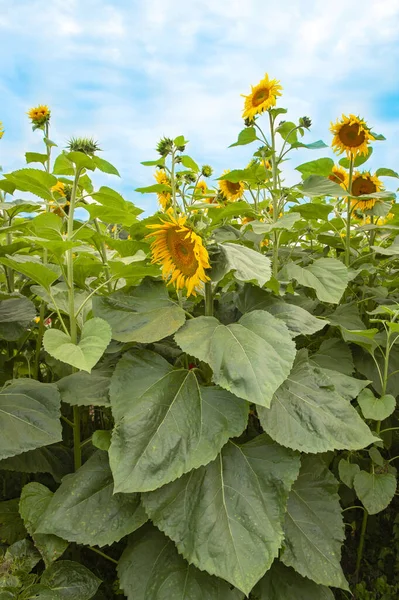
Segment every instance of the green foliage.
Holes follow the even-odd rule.
[[[248,118],[233,147],[259,143],[250,162],[212,178],[211,166],[200,167],[187,148],[185,136],[160,139],[154,159],[141,164],[165,170],[166,183],[137,187],[139,201],[158,195],[160,211],[142,219],[142,210],[116,189],[98,185],[98,180],[119,176],[117,168],[99,155],[99,145],[91,139],[71,139],[68,150],[59,152],[49,138],[50,121],[35,133],[43,136],[43,152],[26,152],[27,167],[3,175],[0,185],[0,600],[84,600],[126,597],[130,600],[333,600],[346,600],[353,591],[359,600],[392,600],[399,590],[397,500],[399,348],[399,214],[392,191],[382,190],[354,198],[349,173],[370,158],[376,135],[364,155],[338,161],[348,171],[341,186],[330,178],[335,161],[321,155],[296,167],[297,182],[289,187],[283,170],[287,155],[298,148],[323,149],[324,141],[306,142],[310,118],[276,122],[287,110],[277,106],[269,110],[268,131],[261,131],[261,114]],[[392,181],[399,175],[383,166],[375,174]]]

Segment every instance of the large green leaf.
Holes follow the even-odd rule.
[[[229,243],[219,244],[219,254],[217,264],[217,277],[219,281],[224,275],[232,271],[236,280],[240,282],[253,282],[261,287],[271,278],[271,263],[269,258],[259,252],[238,244]]]
[[[68,546],[68,542],[54,535],[38,534],[35,533],[42,516],[53,496],[53,493],[48,488],[41,484],[36,482],[32,482],[23,487],[21,494],[19,509],[26,528],[33,540],[36,547],[41,554],[47,567],[62,555]]]
[[[24,168],[5,175],[6,179],[15,185],[18,190],[30,192],[45,200],[52,200],[53,198],[50,188],[57,184],[57,178],[43,170],[40,169]]]
[[[107,161],[97,156],[93,156],[92,160],[98,169],[108,174],[112,174],[117,176],[120,177],[120,175],[116,167]]]
[[[228,147],[232,147],[242,145],[246,145],[250,143],[251,143],[257,139],[257,136],[255,127],[251,126],[252,127],[247,127],[240,132],[238,136],[237,142],[233,143]]]
[[[185,314],[183,309],[170,299],[166,288],[163,283],[147,280],[129,293],[120,291],[108,296],[98,296],[94,298],[93,305],[94,314],[106,320],[112,326],[112,337],[118,341],[148,343],[160,340],[176,332],[185,322]]]
[[[307,359],[306,353],[302,350],[288,378],[275,393],[270,408],[258,407],[258,413],[262,426],[269,435],[279,443],[294,449],[310,453],[316,453],[339,449],[346,449],[355,450],[363,448],[376,441],[370,430],[347,399],[338,393],[334,388],[332,384],[334,380],[330,380],[317,366],[313,366]]]
[[[276,560],[269,571],[265,575],[255,588],[253,592],[255,600],[334,600],[333,592],[326,587],[319,585],[300,575],[280,562]]]
[[[327,318],[331,325],[344,328],[350,330],[361,330],[366,328],[363,322],[360,317],[357,303],[351,303],[347,304],[343,304],[337,307],[334,312],[327,317]]]
[[[320,458],[316,457],[307,457],[302,460],[302,468],[289,496],[287,512],[285,522],[285,536],[284,549],[281,558],[285,565],[293,567],[297,572],[321,585],[332,586],[349,590],[347,583],[340,564],[341,546],[345,536],[343,520],[337,491],[339,484]]]
[[[29,325],[36,316],[36,312],[34,304],[28,299],[22,296],[11,296],[0,300],[0,338],[4,339],[8,341],[17,340],[26,330]]]
[[[338,304],[346,288],[349,279],[348,274],[348,270],[342,262],[334,258],[321,258],[316,260],[311,264],[305,267],[302,267],[292,262],[287,264],[285,268],[289,278],[296,279],[298,283],[306,287],[310,287],[314,289],[319,300],[325,302]]]
[[[273,394],[288,376],[295,357],[295,347],[288,330],[284,323],[267,312],[256,310],[244,315],[239,322],[226,326],[213,317],[199,317],[188,321],[175,337],[177,344],[187,353],[209,364],[213,370],[213,381],[238,396],[260,405],[269,407]]]
[[[39,592],[38,600],[90,600],[96,592],[101,582],[93,573],[81,564],[71,561],[57,561],[50,566],[43,574],[41,578],[41,584],[47,587],[48,591]]]
[[[333,209],[333,205],[323,204],[316,204],[315,202],[306,203],[297,205],[294,206],[295,212],[300,214],[304,219],[313,219],[328,220],[329,216]]]
[[[155,524],[175,542],[180,553],[191,563],[201,569],[225,579],[247,594],[268,569],[277,555],[283,539],[283,524],[288,493],[299,472],[299,458],[295,453],[275,444],[264,434],[241,446],[229,441],[215,461],[190,473],[154,492],[143,494],[143,500],[146,511]]]
[[[59,278],[61,271],[59,267],[55,265],[44,265],[39,258],[31,256],[19,255],[13,254],[15,255],[0,258],[0,263],[13,269],[31,279],[43,287],[48,290],[54,281]]]
[[[0,392],[0,459],[11,457],[33,449],[60,441],[62,437],[60,419],[60,395],[55,385],[41,383],[31,379],[19,379],[4,387]]]
[[[296,169],[301,173],[303,178],[307,178],[311,175],[317,175],[321,176],[326,177],[330,174],[334,165],[334,161],[330,158],[321,158],[316,160],[315,160],[301,164]]]
[[[345,197],[349,195],[347,191],[342,188],[339,184],[334,182],[327,178],[317,175],[311,175],[304,181],[302,185],[297,186],[304,196],[312,197],[317,196]]]
[[[325,321],[314,316],[306,310],[301,307],[275,298],[267,291],[248,285],[246,285],[242,291],[238,294],[237,301],[237,307],[243,313],[249,312],[255,310],[265,310],[277,318],[282,320],[286,325],[293,338],[301,334],[306,335],[310,335],[324,328],[326,324]]]
[[[108,393],[109,392],[110,378],[93,370],[91,373],[83,372],[74,373],[63,378],[56,383],[59,389],[62,401],[72,406],[104,406],[109,407],[110,403]]]
[[[228,583],[199,570],[185,561],[178,553],[172,541],[151,525],[146,525],[131,537],[128,544],[119,561],[118,572],[121,587],[129,600],[171,600],[175,599],[188,600],[243,600],[243,594],[236,589],[232,589]]]
[[[375,514],[384,510],[391,502],[395,494],[397,486],[397,482],[396,477],[393,473],[385,472],[378,473],[374,472],[370,473],[362,470],[354,476],[354,487],[357,495],[370,515]]]
[[[302,217],[298,212],[291,212],[286,214],[281,217],[275,222],[270,223],[266,223],[258,221],[252,221],[250,225],[256,234],[263,234],[268,233],[275,230],[291,230],[296,222]]]
[[[116,367],[112,380],[110,392],[113,413],[116,423],[110,449],[110,462],[117,492],[128,492],[153,490],[191,470],[212,461],[229,438],[240,435],[247,424],[248,404],[226,391],[212,386],[200,387],[193,372],[183,369],[176,370],[160,356],[152,352],[143,352],[125,354]]]
[[[99,191],[90,195],[100,204],[90,204],[84,207],[89,211],[91,218],[99,218],[108,223],[118,223],[123,224],[127,228],[137,221],[137,216],[143,211],[133,205],[134,204],[125,200],[118,192],[106,186],[102,186]]]
[[[61,330],[53,329],[48,329],[43,336],[43,344],[46,351],[52,356],[58,360],[90,373],[92,369],[101,358],[108,345],[111,340],[111,329],[108,323],[103,319],[96,317],[86,322],[83,327],[80,341],[76,344],[72,342],[71,337]]]
[[[329,369],[350,375],[354,372],[354,365],[350,347],[341,340],[337,338],[330,338],[323,341],[317,353],[312,356],[312,361],[317,363],[320,367]]]
[[[12,544],[26,537],[27,533],[19,512],[19,498],[0,502],[0,541]]]
[[[76,472],[65,477],[61,485],[54,494],[41,518],[36,531],[37,534],[54,534],[64,539],[82,544],[103,546],[112,544],[141,526],[147,519],[138,494],[114,494],[114,484],[109,465],[107,452],[99,450]]]

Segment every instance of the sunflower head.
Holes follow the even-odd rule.
[[[157,193],[158,201],[162,209],[165,211],[171,206],[171,193],[166,191]],[[164,169],[157,169],[154,176],[158,184],[161,184],[169,186],[172,185],[170,179],[166,173]]]
[[[169,155],[172,151],[173,147],[173,140],[170,138],[163,137],[165,138],[161,138],[161,139],[157,145],[156,149],[159,154],[163,157],[165,157]]]
[[[4,134],[4,129],[3,124],[0,120],[0,139],[2,138]]]
[[[66,197],[66,187],[64,183],[60,181],[58,181],[55,185],[51,187],[51,191],[56,193],[63,197]]]
[[[208,165],[203,165],[201,170],[201,174],[205,177],[209,177],[212,175],[213,171],[212,167]]]
[[[347,189],[349,181],[348,174],[345,168],[341,167],[335,164],[332,168],[331,174],[327,177],[332,181],[340,185],[345,189]]]
[[[367,155],[369,142],[374,140],[372,133],[364,120],[357,116],[350,114],[349,116],[343,115],[341,121],[337,120],[335,124],[331,123],[330,131],[334,134],[332,146],[337,155],[346,152],[347,156]]]
[[[252,121],[256,115],[260,114],[276,105],[276,100],[278,96],[281,96],[282,87],[277,79],[270,80],[268,74],[265,74],[265,77],[255,86],[251,86],[251,93],[247,95],[242,95],[245,99],[243,114],[243,118]]]
[[[373,175],[369,172],[355,172],[353,176],[352,185],[352,195],[360,198],[352,200],[352,207],[363,212],[367,210],[371,210],[377,201],[375,198],[362,199],[361,195],[372,194],[380,191],[383,189],[383,185],[377,176]]]
[[[51,114],[50,109],[45,105],[40,105],[30,109],[27,114],[31,120],[33,126],[37,127],[41,127],[49,122]]]
[[[238,182],[231,182],[227,180],[219,180],[219,189],[225,200],[232,202],[239,200],[243,196],[245,189],[244,183],[242,181]],[[224,175],[230,172],[229,170],[225,170],[222,175]]]
[[[206,194],[208,190],[206,182],[204,180],[200,180],[196,185],[195,190],[195,192],[200,194],[202,195]]]
[[[154,231],[146,237],[155,238],[151,245],[153,263],[162,265],[162,278],[170,284],[174,284],[177,290],[186,288],[187,297],[196,293],[209,278],[204,270],[210,268],[208,252],[203,244],[202,238],[186,225],[186,216],[175,217],[169,213],[166,218],[161,224],[146,226]]]
[[[305,116],[299,119],[299,126],[308,129],[311,127],[312,123],[311,119],[309,117]]]
[[[101,150],[96,141],[92,138],[86,138],[80,137],[82,138],[71,138],[68,142],[67,148],[71,151],[75,151],[82,152],[90,156],[94,155],[94,153]]]

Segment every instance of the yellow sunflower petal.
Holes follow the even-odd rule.
[[[248,95],[242,95],[245,99],[243,114],[243,118],[252,120],[257,114],[260,114],[272,107],[276,105],[276,100],[278,96],[281,96],[282,87],[277,79],[270,80],[268,74],[265,74],[265,77],[255,86],[251,86],[251,93]]]
[[[377,201],[375,198],[363,199],[361,197],[362,195],[371,194],[381,191],[383,189],[383,185],[377,176],[373,175],[369,172],[355,172],[353,176],[352,185],[352,195],[360,198],[358,199],[352,199],[352,208],[363,212],[372,209]]]
[[[343,115],[341,121],[337,120],[335,124],[331,123],[330,131],[334,134],[332,143],[332,147],[337,154],[346,153],[349,158],[352,153],[355,157],[358,155],[367,155],[368,151],[369,142],[374,140],[369,128],[364,120],[354,115],[350,114],[349,116]]]
[[[219,180],[219,188],[221,192],[227,201],[233,202],[240,199],[243,195],[245,190],[244,182],[232,182],[225,180]],[[229,170],[225,170],[222,175],[224,175],[230,172]]]
[[[158,201],[162,209],[165,211],[171,206],[171,193],[164,191],[166,192],[161,192],[157,193]],[[154,177],[159,185],[160,184],[171,186],[171,182],[169,178],[164,169],[157,169],[154,175]]]

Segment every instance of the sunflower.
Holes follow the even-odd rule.
[[[371,175],[370,172],[355,172],[352,181],[352,195],[360,198],[352,201],[353,208],[363,211],[372,209],[378,199],[372,198],[361,200],[362,195],[371,194],[381,191],[383,187],[382,182],[375,175]]]
[[[161,192],[157,193],[159,204],[165,212],[170,206],[171,202],[171,193],[166,191]],[[163,169],[157,169],[154,176],[158,184],[161,184],[170,186],[171,182],[169,177]]]
[[[27,113],[33,124],[38,126],[42,125],[46,123],[50,120],[50,109],[45,105],[40,105],[30,109]]]
[[[269,75],[265,73],[265,77],[255,86],[251,86],[251,93],[248,95],[242,95],[245,99],[245,104],[243,112],[243,118],[251,120],[258,114],[260,114],[272,107],[276,105],[276,98],[281,95],[282,87],[277,79],[269,80]]]
[[[233,202],[240,199],[243,196],[245,188],[243,182],[231,182],[227,180],[219,180],[219,188],[221,192],[227,201]],[[224,175],[230,172],[229,170],[225,170],[222,175]]]
[[[2,122],[0,120],[0,139],[2,138],[4,134],[4,130]]]
[[[196,234],[193,230],[185,225],[187,216],[174,217],[170,212],[161,224],[146,226],[155,231],[147,236],[156,238],[151,245],[153,263],[162,265],[162,275],[164,280],[175,285],[177,290],[187,288],[187,296],[196,295],[196,290],[209,279],[205,272],[210,266],[208,253],[203,244],[202,238]]]
[[[343,115],[341,121],[337,121],[335,124],[331,123],[330,131],[334,134],[332,145],[334,151],[338,154],[346,152],[347,156],[367,155],[369,142],[374,139],[365,121],[359,117],[351,114],[349,116]]]
[[[332,170],[331,174],[327,177],[332,181],[340,185],[345,189],[347,189],[349,181],[348,176],[346,169],[337,165],[332,166]]]
[[[194,191],[202,195],[206,194],[208,190],[206,182],[204,180],[200,180],[196,185]]]
[[[63,182],[59,181],[55,185],[51,187],[51,191],[54,192],[58,193],[61,196],[66,197],[66,195],[65,186]]]

